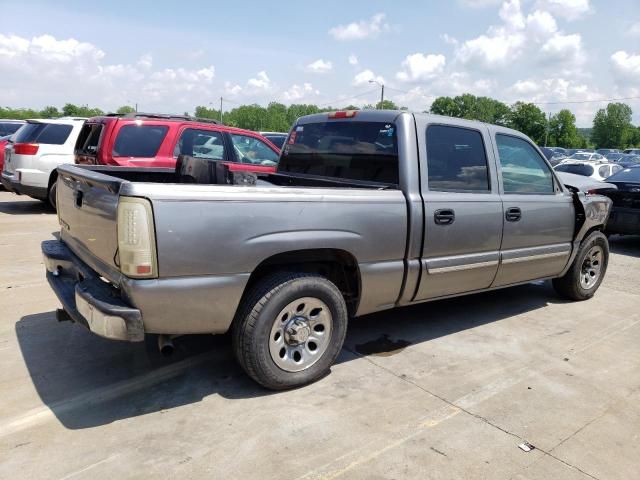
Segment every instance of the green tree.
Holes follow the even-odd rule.
[[[388,100],[384,100],[381,102],[377,102],[375,109],[393,110],[397,110],[400,108],[392,101]]]
[[[220,118],[220,111],[213,108],[208,108],[204,106],[197,106],[195,109],[195,117],[200,118],[212,119],[219,120]]]
[[[47,106],[40,112],[40,116],[43,118],[56,118],[62,116],[56,106]]]
[[[500,101],[487,97],[479,97],[469,94],[464,94],[453,98],[449,97],[439,97],[431,104],[430,113],[472,120],[476,120],[492,124],[505,125],[509,114],[509,107]]]
[[[591,139],[597,148],[624,148],[632,143],[634,134],[633,130],[634,128],[631,122],[632,116],[632,110],[628,105],[621,103],[609,103],[605,109],[600,109],[596,114],[593,123],[593,127]]]
[[[133,113],[136,111],[134,107],[127,105],[126,105],[119,107],[116,111],[116,113],[121,114],[126,114]]]
[[[544,112],[534,104],[529,103],[517,102],[512,106],[507,118],[507,124],[509,127],[519,131],[530,137],[533,141],[539,144],[543,144],[545,137],[547,125],[547,121]]]
[[[549,128],[547,145],[551,145],[566,148],[579,148],[581,147],[580,143],[581,139],[575,124],[576,118],[569,110],[564,109],[552,116],[549,122]]]

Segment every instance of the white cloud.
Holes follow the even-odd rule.
[[[138,60],[137,65],[138,66],[143,69],[150,69],[153,65],[153,59],[151,55],[149,54],[145,54]]]
[[[403,70],[396,74],[397,79],[404,82],[411,82],[425,80],[430,80],[443,71],[446,63],[446,57],[440,54],[436,55],[433,54],[425,55],[421,53],[416,53],[407,56],[402,63]]]
[[[627,31],[627,34],[631,36],[635,36],[640,37],[640,21],[638,21],[630,26]]]
[[[458,40],[454,37],[450,36],[450,35],[446,33],[441,35],[441,39],[447,44],[451,45],[456,46],[459,44]]]
[[[267,90],[271,88],[271,82],[266,72],[265,71],[261,71],[257,73],[256,78],[250,78],[247,83],[248,86],[259,90]]]
[[[503,29],[496,29],[492,35],[482,35],[474,39],[468,40],[463,43],[457,51],[457,58],[464,64],[471,64],[482,69],[491,70],[497,67],[502,67],[508,65],[519,56],[525,45],[525,35],[519,32],[511,33]]]
[[[590,0],[539,0],[537,3],[540,8],[547,10],[555,14],[568,20],[575,20],[580,18],[586,14],[592,12],[592,8],[590,4]]]
[[[317,73],[325,73],[331,71],[333,67],[332,62],[328,61],[324,61],[323,59],[319,59],[311,63],[306,66],[306,70],[310,72]]]
[[[292,85],[289,89],[284,92],[283,97],[285,101],[299,101],[304,98],[307,98],[311,96],[316,96],[320,94],[319,90],[315,89],[312,84],[304,82],[302,86],[296,84]]]
[[[526,25],[527,29],[527,33],[537,41],[542,41],[549,38],[552,35],[557,32],[558,28],[555,18],[549,13],[545,11],[537,10],[527,16]]]
[[[520,29],[524,28],[525,24],[525,19],[523,14],[521,8],[520,0],[506,0],[502,5],[499,12],[499,16],[504,22],[507,26],[513,29]]]
[[[532,80],[526,80],[522,81],[518,81],[511,87],[514,92],[519,95],[527,95],[539,92],[540,88],[540,83]]]
[[[358,65],[358,58],[355,54],[351,54],[348,58],[348,61],[350,65]]]
[[[226,82],[225,83],[225,92],[228,94],[233,95],[235,96],[240,94],[243,90],[243,88],[239,85],[228,81]]]
[[[381,33],[390,30],[389,24],[385,22],[386,16],[384,13],[377,13],[369,19],[350,23],[346,25],[340,25],[329,30],[329,33],[334,39],[342,41],[355,40],[359,40],[376,37]]]
[[[640,83],[640,54],[627,53],[626,51],[621,50],[614,53],[611,57],[612,68],[617,81],[621,83],[633,83],[637,84]]]
[[[367,69],[354,76],[353,83],[354,86],[360,86],[365,85],[373,81],[380,82],[378,83],[384,84],[384,78],[380,76],[376,76],[371,70]]]
[[[580,64],[584,59],[582,48],[582,40],[579,34],[564,35],[557,32],[543,44],[541,51],[544,61],[560,62],[566,65],[569,63],[576,65]]]

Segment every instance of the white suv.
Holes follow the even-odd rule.
[[[56,200],[56,183],[57,175],[56,166],[67,163],[74,163],[74,147],[82,126],[86,119],[80,118],[63,117],[58,119],[40,119],[30,120],[15,133],[12,139],[5,147],[5,160],[1,180],[6,189],[19,194],[23,194],[48,202],[54,209]]]

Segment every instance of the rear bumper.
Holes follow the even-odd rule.
[[[627,208],[614,207],[612,210],[606,227],[606,232],[614,234],[624,234],[635,235],[640,234],[640,210]]]
[[[8,190],[18,194],[22,194],[42,200],[47,200],[48,189],[45,187],[26,185],[18,181],[15,174],[3,171],[1,175],[1,181],[3,186]]]
[[[42,242],[42,249],[48,282],[62,304],[64,309],[72,320],[86,327],[97,335],[110,339],[136,342],[144,340],[144,328],[141,311],[128,305],[120,298],[120,291],[102,280],[67,248],[64,243],[56,240]]]

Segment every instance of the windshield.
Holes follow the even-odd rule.
[[[591,165],[579,164],[561,164],[555,167],[555,171],[571,173],[584,176],[590,176],[594,173],[594,169]]]
[[[384,122],[361,122],[346,120],[348,121],[331,121],[299,125],[291,132],[282,152],[279,168],[279,172],[288,172],[353,180],[391,184],[399,184],[398,154],[395,124]]]

